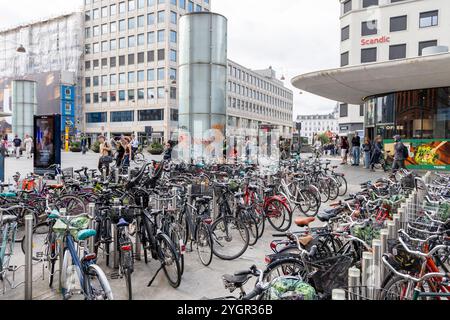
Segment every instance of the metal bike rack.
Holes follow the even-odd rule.
[[[33,253],[32,239],[33,227],[33,223],[34,217],[31,215],[27,215],[25,218],[25,232],[26,236],[25,251],[26,251],[25,258],[25,293],[24,291],[25,296],[24,298],[29,301],[32,300],[32,295],[33,273],[33,259],[32,261]]]
[[[118,237],[117,226],[116,224],[112,224],[111,229],[112,229],[113,249],[112,253],[113,263],[113,268],[118,270],[119,266],[118,243]],[[113,211],[117,210],[117,214],[119,214],[120,216],[121,206],[120,199],[114,199],[113,210]]]
[[[88,206],[88,213],[90,218],[89,225],[89,229],[94,229],[95,207],[95,203],[89,203]],[[90,253],[93,253],[95,248],[94,237],[92,237],[88,239],[88,249]]]
[[[137,261],[141,261],[141,243],[140,241],[139,230],[136,230],[135,249],[135,258]],[[140,215],[136,215],[136,229],[140,224]],[[135,214],[136,212],[139,209],[135,209]]]

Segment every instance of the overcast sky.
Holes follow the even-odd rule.
[[[297,75],[308,72],[324,69],[338,67],[339,61],[339,0],[211,0],[212,6],[212,11],[225,15],[228,19],[229,48],[228,53],[229,58],[246,67],[253,69],[262,69],[271,66],[277,71],[278,78],[284,75],[286,79],[285,84],[294,91],[294,114],[327,113],[335,107],[335,102],[331,101],[309,94],[300,95],[299,91],[291,86],[290,80]],[[80,8],[83,0],[0,0],[1,15],[0,24],[0,29],[26,22],[50,16]]]

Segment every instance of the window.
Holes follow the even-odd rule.
[[[361,49],[361,63],[377,62],[377,49],[376,47],[374,48]]]
[[[137,76],[138,82],[144,82],[145,80],[145,74],[143,70],[141,70],[137,72]]]
[[[126,82],[126,80],[125,73],[119,73],[119,84],[125,84]]]
[[[170,90],[170,99],[176,100],[177,96],[177,89],[175,87],[171,87]]]
[[[125,90],[120,90],[119,93],[119,101],[125,101],[126,99],[126,97]]]
[[[363,8],[366,8],[370,6],[377,6],[379,1],[377,0],[363,0],[362,5]]]
[[[406,44],[402,44],[398,45],[391,45],[389,48],[389,58],[390,60],[401,59],[406,58]]]
[[[104,123],[106,122],[107,114],[106,112],[99,112],[95,113],[86,113],[86,122],[89,123]]]
[[[128,21],[128,29],[134,29],[135,27],[135,18],[129,18]]]
[[[119,56],[119,66],[125,66],[125,56],[123,55],[121,56]]]
[[[116,57],[111,57],[110,60],[110,68],[115,68],[116,66]]]
[[[153,109],[151,110],[140,110],[138,111],[138,115],[139,121],[163,121],[164,119],[164,110],[162,109]]]
[[[144,34],[139,34],[137,37],[137,44],[138,46],[142,46],[145,45],[145,38]]]
[[[430,47],[437,46],[438,44],[437,40],[431,40],[433,41],[429,41],[419,42],[419,56],[422,56],[423,52],[423,49]]]
[[[94,9],[93,12],[93,20],[99,19],[100,17],[99,9]]]
[[[192,1],[188,1],[188,9],[187,9],[189,13],[193,12],[194,10],[194,3]]]
[[[138,28],[144,27],[145,22],[144,15],[140,15],[142,16],[138,16],[137,20],[137,24]]]
[[[97,59],[95,60],[93,60],[93,69],[95,70],[99,69],[99,60]]]
[[[110,94],[110,102],[116,102],[117,100],[116,93],[115,91],[111,91]]]
[[[94,76],[93,79],[93,85],[94,87],[99,86],[99,78],[98,76]]]
[[[110,25],[110,32],[113,34],[117,32],[117,23],[115,22],[111,22]]]
[[[170,52],[170,61],[175,62],[177,61],[177,54],[176,50],[171,49]]]
[[[135,99],[135,90],[133,89],[129,90],[128,91],[128,100],[130,101],[134,101]]]
[[[170,33],[170,42],[175,43],[177,43],[177,35],[176,31],[171,30]]]
[[[345,14],[351,11],[352,9],[352,0],[346,0],[348,1],[344,2],[343,7],[343,14]]]
[[[158,42],[164,42],[165,40],[165,30],[159,30],[158,32],[157,39],[158,37]]]
[[[135,36],[129,36],[128,39],[128,47],[134,47],[136,44]]]
[[[135,77],[135,73],[133,70],[132,72],[128,72],[128,83],[135,83],[136,79]]]
[[[101,95],[101,102],[108,102],[108,96],[107,92],[102,92]]]
[[[128,11],[134,11],[136,9],[135,0],[129,0],[128,3]]]
[[[147,81],[154,81],[155,79],[155,70],[153,69],[148,69],[147,72]]]
[[[160,99],[164,99],[165,97],[165,88],[163,87],[158,87],[157,90],[157,98]]]
[[[349,64],[349,52],[345,52],[341,54],[341,67],[346,66]]]
[[[165,60],[165,49],[158,49],[157,56],[158,54],[158,61],[162,61]]]
[[[112,51],[117,49],[117,41],[114,39],[110,41],[110,50]]]
[[[91,62],[89,61],[85,61],[85,70],[90,70],[91,66]]]
[[[109,45],[108,41],[103,41],[101,44],[101,50],[102,52],[106,52],[109,51]]]
[[[372,20],[370,21],[362,22],[362,26],[361,33],[362,36],[372,35],[376,35],[378,33],[377,24],[377,20]]]
[[[145,98],[145,94],[144,89],[139,89],[138,88],[137,93],[138,100],[144,100]]]
[[[119,13],[122,14],[126,12],[126,6],[125,2],[120,2],[119,5]]]
[[[119,38],[119,49],[123,49],[126,48],[126,42],[125,38]]]
[[[134,120],[134,111],[120,111],[118,112],[111,112],[110,117],[111,122],[133,122]]]
[[[407,17],[405,14],[404,16],[392,17],[390,20],[390,32],[395,32],[400,31],[407,30]]]
[[[362,118],[364,115],[364,105],[360,105],[360,112],[359,113]]]
[[[101,12],[101,16],[102,18],[106,18],[108,15],[108,7],[102,7]]]
[[[183,9],[186,9],[186,0],[179,0],[179,7]]]
[[[119,31],[121,32],[126,30],[126,21],[124,20],[120,20],[119,23]]]
[[[165,21],[165,11],[159,11],[157,14],[157,16],[158,24],[166,22]]]
[[[90,77],[86,77],[85,80],[85,87],[87,87],[87,88],[91,86],[91,78]]]
[[[147,35],[147,42],[148,44],[152,44],[155,43],[155,32],[151,31],[153,32],[148,32]]]
[[[172,11],[170,13],[170,22],[173,24],[177,24],[177,13]]]
[[[93,96],[93,103],[99,103],[99,93],[94,93]]]
[[[132,65],[135,64],[135,54],[129,54],[128,57],[128,65]]]
[[[101,60],[101,64],[102,68],[107,68],[108,66],[108,59],[106,58],[102,58]]]
[[[95,37],[100,35],[100,27],[98,26],[94,26],[93,29],[93,36]]]
[[[173,81],[177,79],[177,70],[172,68],[169,71],[169,79]]]
[[[117,75],[115,74],[111,74],[110,77],[110,85],[117,85]]]
[[[90,104],[91,102],[91,94],[85,94],[85,102],[86,104]]]
[[[145,54],[144,52],[140,52],[139,54],[138,52],[138,64],[146,63],[145,62]]]
[[[344,41],[349,39],[350,35],[350,26],[347,26],[341,29],[341,41]]]
[[[110,14],[111,16],[115,16],[117,13],[117,8],[116,4],[112,4],[110,7]]]
[[[148,51],[147,54],[147,62],[154,62],[155,60],[155,54],[154,50],[150,50],[152,51]]]
[[[155,22],[155,14],[153,13],[151,13],[147,15],[147,24],[149,25],[153,25]]]
[[[165,69],[163,68],[158,68],[158,81],[165,80]]]
[[[155,97],[154,88],[148,88],[147,91],[147,99],[149,100],[153,100]]]
[[[348,115],[348,104],[340,104],[340,115],[341,119],[343,117],[347,117]]]
[[[174,109],[171,109],[170,112],[171,121],[176,122],[180,121],[179,120],[179,114],[178,110]]]
[[[420,14],[420,22],[419,24],[420,28],[424,28],[438,25],[438,10],[434,10],[436,11],[432,11],[421,13]]]

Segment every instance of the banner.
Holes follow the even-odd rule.
[[[421,140],[410,139],[401,141],[409,148],[409,156],[406,162],[407,169],[426,170],[446,170],[450,171],[450,140],[442,139],[427,139]],[[392,140],[387,140],[385,143],[385,148],[386,154],[393,156],[395,152],[394,151],[395,142]]]
[[[61,165],[61,115],[53,115],[49,116],[34,116],[34,134],[35,138],[34,143],[34,172],[41,175],[48,173],[55,173],[55,169],[49,169],[50,166],[55,165]]]

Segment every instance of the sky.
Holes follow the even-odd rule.
[[[325,69],[339,67],[339,38],[340,32],[339,15],[339,0],[211,0],[212,11],[222,14],[228,18],[228,58],[250,69],[264,69],[272,66],[277,72],[277,78],[286,77],[284,84],[294,92],[294,115],[318,113],[324,114],[332,111],[336,103],[332,101],[307,93],[300,94],[300,90],[294,88],[291,84],[291,79],[300,74]],[[82,0],[13,0],[0,0],[1,15],[0,24],[0,29],[78,9],[82,7]]]

